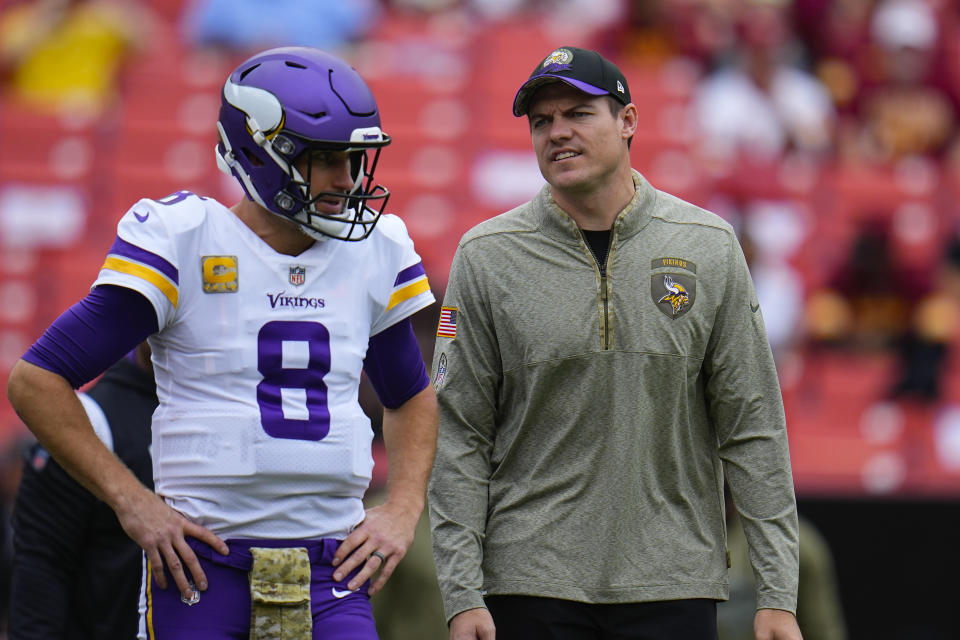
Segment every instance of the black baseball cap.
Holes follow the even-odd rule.
[[[517,93],[513,105],[513,113],[517,118],[527,114],[531,98],[540,87],[551,82],[561,81],[587,94],[597,96],[609,94],[625,105],[631,102],[629,89],[626,79],[618,67],[595,51],[573,47],[562,47],[553,51],[536,67]]]

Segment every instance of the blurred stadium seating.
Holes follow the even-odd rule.
[[[140,197],[160,197],[182,188],[226,199],[236,197],[236,189],[216,171],[212,152],[220,83],[242,55],[186,49],[175,29],[182,0],[150,0],[162,22],[153,43],[129,64],[122,78],[120,104],[96,122],[75,122],[38,114],[6,98],[0,104],[0,219],[17,218],[15,193],[35,194],[38,202],[71,203],[69,215],[48,211],[43,224],[64,227],[50,236],[36,231],[28,240],[6,240],[0,270],[0,380],[44,325],[85,293],[112,238],[116,219]],[[441,291],[458,238],[472,225],[529,198],[540,186],[524,120],[512,118],[509,105],[531,62],[552,46],[551,35],[527,19],[464,27],[400,13],[383,20],[363,44],[348,52],[384,108],[384,127],[395,139],[383,154],[377,176],[392,192],[388,208],[406,220],[437,291]],[[894,169],[855,169],[799,162],[710,168],[698,161],[687,109],[699,72],[681,59],[658,63],[623,62],[642,118],[632,149],[635,166],[658,187],[708,208],[717,192],[743,201],[788,201],[805,213],[809,228],[788,261],[802,276],[805,293],[823,285],[846,251],[862,215],[908,206],[912,218],[900,225],[899,246],[904,254],[926,266],[935,262],[955,224],[958,180],[940,165],[919,162]],[[938,407],[899,405],[878,418],[878,405],[894,365],[889,354],[838,352],[793,361],[797,379],[783,381],[798,492],[814,495],[907,494],[960,495],[960,465],[939,453],[934,428]],[[946,388],[940,410],[960,401],[956,349],[952,349]],[[5,403],[0,403],[0,434],[10,438],[20,426]],[[877,428],[872,422],[884,419],[895,424]]]
[[[117,107],[93,122],[40,114],[5,95],[0,98],[0,384],[5,385],[10,368],[48,323],[87,291],[114,236],[116,220],[141,197],[161,197],[182,188],[230,202],[239,196],[237,186],[216,171],[214,123],[222,80],[245,54],[186,49],[177,33],[177,20],[187,0],[145,0],[160,20],[153,40],[124,70]],[[362,42],[344,53],[365,76],[383,110],[383,127],[395,140],[383,153],[376,177],[392,191],[388,209],[406,221],[437,293],[441,295],[458,239],[474,224],[529,199],[541,185],[524,120],[511,117],[513,94],[529,73],[531,64],[557,44],[555,34],[527,18],[472,24],[409,13],[391,13]],[[631,146],[634,164],[655,186],[724,215],[719,199],[737,204],[779,202],[795,211],[802,227],[783,260],[800,275],[804,297],[825,286],[844,259],[864,219],[883,215],[890,223],[894,251],[904,262],[922,271],[935,269],[948,242],[958,239],[960,173],[947,164],[918,159],[887,167],[851,167],[832,160],[812,163],[799,156],[768,164],[745,161],[714,167],[700,159],[688,109],[700,72],[691,62],[679,58],[656,62],[623,61],[642,124]],[[832,499],[953,500],[960,498],[960,327],[953,327],[941,396],[934,402],[885,399],[898,365],[891,350],[805,349],[800,335],[796,350],[779,360],[798,497],[826,513]],[[0,445],[24,433],[6,400],[0,403]],[[960,79],[960,38],[946,41],[947,64]]]

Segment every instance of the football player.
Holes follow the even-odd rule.
[[[211,198],[183,191],[158,200],[141,199],[120,220],[116,237],[89,295],[61,315],[16,364],[7,387],[10,401],[40,441],[71,474],[114,509],[126,532],[145,550],[140,638],[320,637],[337,640],[377,638],[368,598],[385,583],[410,545],[423,505],[436,442],[436,401],[409,318],[434,301],[421,261],[401,219],[382,213],[389,193],[373,177],[380,152],[391,140],[381,129],[380,111],[366,83],[346,62],[316,49],[293,47],[267,50],[243,62],[225,81],[218,120],[217,166],[240,181],[247,197],[228,208]],[[152,449],[156,494],[143,486],[97,438],[74,392],[148,336],[160,400],[153,418]],[[371,427],[357,400],[362,370],[368,375],[384,406],[383,431],[389,466],[386,503],[366,511],[361,501],[372,474]]]

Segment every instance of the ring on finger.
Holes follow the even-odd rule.
[[[377,550],[377,551],[372,552],[369,557],[371,558],[376,557],[380,559],[382,564],[386,561],[386,557],[384,554]]]

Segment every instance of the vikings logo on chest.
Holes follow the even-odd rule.
[[[659,258],[652,261],[651,268],[654,272],[651,276],[651,299],[659,310],[671,319],[676,319],[686,314],[695,302],[696,292],[696,265],[688,260],[677,258]]]
[[[669,292],[658,300],[658,304],[665,302],[671,303],[672,315],[676,315],[688,306],[690,301],[690,297],[686,288],[678,282],[674,281],[671,275],[667,274],[663,276],[663,286]]]

